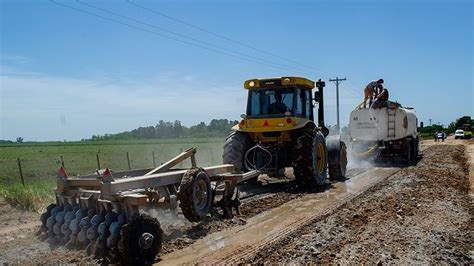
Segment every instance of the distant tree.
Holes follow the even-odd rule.
[[[140,139],[160,139],[177,138],[196,137],[200,138],[217,137],[224,137],[228,135],[231,130],[231,128],[240,122],[236,120],[220,119],[212,119],[208,126],[205,122],[200,122],[199,124],[189,127],[183,126],[179,120],[172,122],[160,120],[158,122],[155,126],[141,127],[128,131],[115,134],[93,135],[90,140],[96,141],[99,140],[117,140]]]
[[[180,138],[183,137],[184,129],[184,128],[179,120],[175,120],[173,127],[173,133],[174,137]]]
[[[23,143],[24,139],[21,137],[17,137],[16,140],[17,143]]]
[[[456,123],[454,122],[452,122],[448,125],[446,133],[449,134],[454,133],[457,128],[456,127]]]

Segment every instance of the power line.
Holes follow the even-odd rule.
[[[84,5],[133,21],[137,23],[163,31],[189,40],[228,51],[235,54],[232,54],[208,47],[184,40],[170,36],[154,31],[111,18],[102,16],[96,13],[91,12],[78,8],[57,2],[54,0],[49,0],[55,4],[61,6],[83,13],[100,18],[100,19],[119,24],[138,30],[172,40],[196,47],[241,60],[258,64],[277,69],[288,71],[293,71],[305,75],[306,74],[294,68],[279,64],[263,59],[257,58],[241,53],[210,43],[186,36],[151,24],[132,18],[120,14],[112,11],[108,10],[77,0],[76,1]],[[207,30],[176,19],[179,22],[206,32]],[[128,0],[125,0],[129,3],[143,8],[148,10],[146,7],[141,6]],[[355,88],[348,86],[349,90],[353,92],[357,95]],[[159,15],[168,16],[153,10],[149,10],[150,12],[159,13]],[[240,43],[239,41],[236,41],[224,36],[221,36],[228,39],[233,42]],[[238,54],[245,56],[247,58],[235,55]],[[256,49],[266,53],[266,51],[256,48]],[[169,18],[175,20],[170,15]],[[319,72],[320,75],[325,73]],[[350,81],[349,85],[353,85]],[[208,32],[214,35],[213,32]]]
[[[216,53],[221,54],[241,60],[267,66],[274,68],[288,71],[287,69],[272,65],[257,61],[245,58],[231,54],[227,53],[214,49],[200,45],[173,37],[140,27],[127,23],[110,18],[99,15],[95,13],[71,6],[61,3],[59,3],[54,0],[49,0],[54,4],[61,6],[83,13],[100,18],[100,19],[119,24],[138,30],[159,36],[165,38],[203,49],[211,51]]]
[[[83,2],[80,0],[76,0],[76,2],[89,7],[126,19],[133,21],[137,23],[163,31],[176,36],[206,45],[223,50],[228,52],[233,53],[249,58],[260,61],[277,66],[278,66],[287,70],[297,72],[303,74],[303,73],[293,67],[291,67],[273,62],[268,60],[257,57],[252,56],[233,50],[217,45],[204,41],[181,34],[155,25],[144,22],[140,20],[129,17],[100,7],[87,3]]]
[[[319,72],[312,67],[305,64],[300,63],[294,60],[283,57],[273,53],[268,52],[251,45],[238,41],[217,33],[211,31],[184,21],[157,11],[144,6],[133,2],[129,0],[126,0],[127,3],[156,14],[193,28],[209,34],[225,40],[239,45],[248,48],[280,59],[289,62],[306,68],[312,71]]]

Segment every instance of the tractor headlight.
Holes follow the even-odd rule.
[[[250,81],[249,84],[250,87],[254,87],[255,86],[255,82],[254,81]]]
[[[289,85],[291,81],[289,78],[284,78],[282,82],[283,85]]]

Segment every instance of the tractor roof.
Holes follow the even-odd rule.
[[[310,89],[314,89],[315,85],[314,81],[305,78],[299,77],[278,77],[274,78],[252,79],[244,82],[244,87],[247,89],[271,88],[285,86],[298,85],[303,86]]]

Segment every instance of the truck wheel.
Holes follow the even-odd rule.
[[[248,134],[241,132],[237,131],[232,133],[227,137],[224,145],[223,158],[223,164],[234,164],[234,172],[238,173],[243,172],[246,170],[244,166],[244,157],[247,150],[249,149],[251,142]]]
[[[293,161],[292,163],[296,180],[304,185],[314,184],[323,185],[327,175],[327,151],[325,139],[322,133],[310,127],[304,129],[301,135],[296,139],[292,154]]]
[[[120,233],[121,236],[118,247],[120,252],[122,262],[124,262],[124,265],[130,264],[132,265],[149,264],[154,262],[156,256],[160,251],[162,247],[162,236],[163,232],[161,228],[158,220],[146,214],[135,214],[130,218],[129,222],[122,227]]]
[[[413,146],[414,146],[413,144],[414,142],[412,138],[408,138],[407,141],[405,153],[405,160],[409,163],[413,161],[413,155],[414,151]]]
[[[417,137],[414,141],[414,153],[413,160],[416,160],[418,158],[419,154],[419,140]]]
[[[326,137],[326,141],[328,153],[328,164],[329,176],[330,180],[343,180],[345,179],[347,164],[347,152],[346,147],[344,142],[340,140],[340,136],[336,135],[332,136]]]
[[[207,215],[210,209],[212,201],[212,193],[210,180],[206,172],[200,168],[196,168],[188,171],[184,174],[179,187],[178,198],[183,215],[191,222],[199,222]]]

